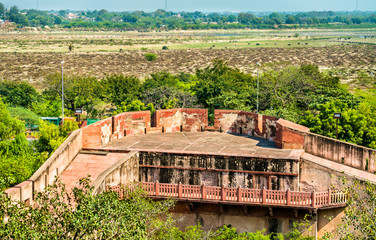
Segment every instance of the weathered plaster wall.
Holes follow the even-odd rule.
[[[71,133],[70,135],[63,143],[48,159],[30,178],[30,179],[11,188],[6,190],[5,193],[13,200],[24,201],[30,203],[33,201],[33,191],[43,191],[46,186],[52,184],[55,180],[56,176],[59,176],[71,162],[82,148],[82,133],[81,128]]]
[[[295,191],[298,187],[298,181],[299,161],[290,159],[272,159],[234,156],[201,154],[179,153],[147,152],[140,152],[140,181],[149,182],[153,182],[158,181],[162,183],[172,183],[176,184],[180,182],[184,184],[199,185],[204,184],[208,186],[218,186],[233,187],[256,188],[261,189],[264,187],[268,189],[283,190],[291,189]]]
[[[345,208],[335,208],[333,209],[319,209],[317,215],[317,237],[320,238],[324,237],[325,232],[326,233],[335,233],[336,230],[338,230],[338,225],[342,223],[342,218],[345,214],[344,213]]]
[[[113,139],[117,139],[132,135],[167,132],[178,132],[182,131],[191,132],[198,132],[203,130],[208,124],[208,109],[168,109],[166,110],[158,110],[153,117],[156,127],[151,127],[151,116],[150,111],[130,112],[125,112],[104,120],[92,124],[83,128],[83,147],[87,148],[96,147],[107,144]]]
[[[337,162],[359,169],[372,173],[376,173],[376,150],[348,143],[334,139],[311,133],[306,133],[304,139],[304,148],[306,152],[317,156],[331,160]]]
[[[167,132],[196,132],[203,131],[208,125],[208,109],[167,109],[156,111],[153,117],[153,124],[156,127],[151,127],[151,117],[149,111],[133,112],[125,112],[83,128],[83,147],[95,147],[107,144],[112,140],[136,134],[143,134]],[[234,110],[215,110],[214,130],[218,130],[228,133],[233,133],[246,135],[260,137],[270,141],[276,141],[279,148],[303,148],[304,135],[300,132],[310,131],[302,126],[285,120],[272,117],[259,115],[254,113]]]
[[[238,232],[252,232],[261,231],[268,228],[268,220],[264,217],[257,217],[239,216],[219,214],[201,213],[173,213],[172,217],[177,220],[176,225],[183,230],[187,227],[197,225],[199,222],[204,231],[214,230],[225,225],[230,225],[233,227],[235,227]]]
[[[105,171],[98,176],[96,180],[94,180],[93,184],[94,190],[97,194],[103,191],[109,186],[126,185],[139,179],[139,155],[137,151],[132,151],[127,154],[115,164]]]
[[[215,110],[215,116],[214,125],[215,129],[220,130],[227,133],[233,133],[254,136],[263,138],[270,141],[275,141],[277,136],[277,124],[278,118],[273,117],[269,116],[265,116],[250,112],[239,111],[235,110]]]
[[[189,204],[185,202],[178,202],[172,212],[173,218],[177,220],[177,226],[182,229],[188,226],[193,226],[200,223],[204,230],[212,230],[225,225],[230,225],[236,228],[238,232],[253,232],[265,230],[267,234],[273,232],[286,233],[293,228],[293,221],[298,221],[304,219],[305,215],[310,214],[309,210],[301,209],[277,208],[259,207],[253,206],[225,205],[201,203],[195,203]],[[311,222],[313,228],[307,235],[315,236],[315,217],[309,221]]]
[[[332,171],[332,170],[307,161],[303,161],[300,163],[299,182],[299,191],[312,192],[312,191],[321,192],[326,191],[333,186],[338,186],[338,187],[342,186],[340,178],[346,176],[339,172]],[[352,179],[348,177],[346,178]]]

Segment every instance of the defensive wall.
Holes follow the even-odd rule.
[[[248,154],[231,154],[202,152],[140,149],[112,150],[119,155],[111,166],[100,169],[93,182],[95,192],[101,192],[108,186],[123,185],[135,181],[156,183],[199,185],[239,189],[244,188],[282,191],[286,193],[273,192],[286,197],[289,191],[312,191],[311,206],[316,198],[315,191],[326,192],[333,182],[329,177],[333,169],[304,160],[311,156],[325,159],[333,163],[339,175],[345,166],[372,175],[376,170],[376,157],[375,150],[310,133],[308,128],[282,119],[248,112],[231,110],[214,110],[214,126],[208,126],[208,109],[170,109],[156,111],[153,115],[148,111],[122,113],[74,131],[37,171],[26,181],[6,190],[6,194],[13,199],[32,204],[34,191],[42,191],[47,185],[51,184],[72,166],[72,162],[80,155],[89,154],[103,155],[102,161],[108,161],[112,151],[95,153],[100,148],[109,143],[132,136],[184,132],[188,133],[213,131],[241,136],[249,136],[267,140],[282,151],[295,151],[295,156],[287,155],[272,157],[258,153]],[[238,208],[230,206],[217,208],[201,200],[197,202],[192,201],[187,205],[179,201],[175,210],[175,216],[185,216],[182,221],[189,225],[196,216],[196,221],[215,222],[229,224],[236,222],[241,225],[249,218],[264,222],[269,228],[277,216],[289,216],[291,211],[284,207],[278,208],[250,206],[243,208],[242,213],[236,213]],[[323,213],[316,216],[315,230],[322,235],[325,230],[336,228],[333,221],[325,220],[322,215],[334,214],[333,219],[338,219],[343,210],[329,209],[317,210]],[[312,208],[299,209],[295,207],[292,218],[297,218],[312,210]],[[277,224],[278,228],[287,229],[289,220]],[[254,230],[257,224],[247,227],[239,227],[245,230]],[[331,195],[326,194],[326,201],[330,203]],[[205,209],[213,212],[207,216]],[[288,201],[287,197],[282,201]]]
[[[29,204],[33,201],[34,197],[33,191],[42,191],[48,185],[52,185],[58,176],[68,167],[71,162],[77,155],[82,149],[82,130],[78,129],[70,134],[68,138],[64,142],[48,159],[29,179],[5,191],[5,192],[10,198],[14,200],[23,201]]]

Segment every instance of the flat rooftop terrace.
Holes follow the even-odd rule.
[[[119,139],[114,140],[108,144],[100,147],[97,149],[116,150],[141,150],[163,152],[179,152],[199,154],[215,154],[237,156],[243,156],[278,159],[294,159],[299,160],[304,152],[303,150],[280,149],[275,147],[275,143],[273,142],[258,138],[242,135],[231,134],[215,132],[198,132],[194,133],[188,132],[180,132],[176,133],[164,133],[129,136]]]

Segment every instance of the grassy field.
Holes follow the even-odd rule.
[[[257,30],[217,31],[213,30],[209,31],[179,31],[148,33],[128,32],[50,32],[0,33],[0,52],[67,52],[69,44],[73,44],[75,52],[116,52],[120,51],[150,49],[157,50],[165,46],[171,49],[231,49],[254,48],[266,47],[270,48],[277,47],[287,48],[296,47],[319,47],[332,46],[356,42],[359,43],[376,44],[376,35],[372,29],[354,30],[339,30],[332,31],[324,30],[307,30],[285,31],[277,30],[273,31],[269,30],[265,31]]]
[[[41,84],[47,75],[60,71],[60,63],[63,59],[66,63],[64,67],[66,74],[93,75],[100,78],[108,74],[123,74],[134,75],[143,78],[154,72],[165,71],[176,73],[184,72],[193,73],[199,68],[204,68],[217,58],[226,60],[230,66],[236,67],[245,72],[256,72],[256,62],[262,63],[263,72],[268,69],[279,68],[289,65],[314,64],[319,65],[321,69],[330,69],[340,76],[343,81],[349,81],[360,71],[376,73],[376,35],[374,29],[336,30],[246,30],[226,31],[222,30],[151,32],[146,33],[134,32],[0,32],[0,79],[21,80],[26,80],[37,86]],[[146,60],[144,56],[148,51],[158,55],[157,60],[150,62]],[[72,43],[73,49],[70,53],[68,47]],[[165,45],[168,49],[162,50]]]

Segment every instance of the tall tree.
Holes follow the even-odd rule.
[[[0,2],[0,18],[3,18],[5,13],[5,8],[4,4]]]

